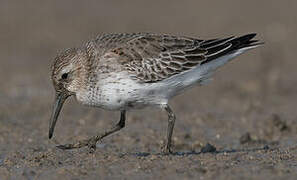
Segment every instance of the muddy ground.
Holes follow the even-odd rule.
[[[297,24],[296,1],[222,1],[218,2],[180,1],[106,1],[29,1],[4,1],[0,3],[0,179],[222,179],[297,179],[297,85],[296,36]],[[207,38],[215,38],[220,36],[239,35],[250,32],[258,32],[258,38],[267,43],[262,47],[251,51],[241,56],[217,72],[213,82],[206,86],[196,87],[172,100],[171,104],[177,116],[174,134],[174,154],[167,156],[159,154],[166,132],[167,122],[166,113],[156,109],[147,109],[128,113],[127,126],[120,132],[106,138],[97,145],[97,151],[91,155],[86,148],[68,151],[58,150],[55,146],[62,143],[68,143],[91,136],[118,122],[119,113],[81,106],[73,99],[68,100],[58,122],[53,140],[48,140],[48,125],[54,94],[50,79],[50,66],[57,52],[69,47],[76,46],[103,32],[138,32],[136,31],[162,32]],[[214,147],[209,149],[205,148],[208,143]]]

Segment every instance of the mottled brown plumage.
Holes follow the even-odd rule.
[[[98,57],[106,55],[111,56],[117,56],[120,64],[136,78],[143,82],[155,82],[163,80],[172,76],[191,69],[214,58],[216,56],[228,53],[232,49],[240,44],[245,43],[246,46],[256,45],[256,41],[250,42],[250,41],[256,34],[251,34],[240,39],[233,37],[223,39],[203,40],[186,37],[179,37],[170,35],[143,33],[135,33],[133,34],[110,34],[102,35],[87,44],[87,51],[90,56],[96,56]],[[101,58],[97,58],[98,61]]]

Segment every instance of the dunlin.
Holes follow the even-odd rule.
[[[49,139],[53,136],[54,128],[63,104],[68,97],[73,95],[82,104],[105,109],[110,110],[120,111],[120,120],[114,127],[85,140],[70,144],[60,145],[58,147],[64,149],[78,148],[86,146],[95,151],[97,141],[121,129],[125,126],[126,111],[133,109],[137,109],[152,106],[158,107],[165,110],[168,115],[168,125],[166,142],[162,151],[165,153],[171,153],[171,140],[176,117],[173,111],[168,104],[169,100],[178,94],[195,85],[202,85],[208,82],[216,69],[225,64],[236,56],[248,50],[256,47],[260,45],[258,41],[253,39],[256,34],[249,34],[238,37],[231,37],[218,39],[204,40],[189,37],[160,34],[142,33],[136,33],[126,34],[108,34],[99,36],[95,39],[78,48],[72,48],[65,51],[57,56],[52,67],[52,80],[56,92],[55,101],[49,127]]]

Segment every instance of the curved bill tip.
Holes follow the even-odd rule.
[[[55,99],[53,107],[53,109],[49,124],[49,139],[51,139],[53,135],[55,126],[60,112],[62,108],[63,104],[67,98],[69,96],[64,93],[57,93]]]
[[[51,139],[53,135],[53,131],[51,132],[49,132],[49,137],[48,135],[49,139]]]

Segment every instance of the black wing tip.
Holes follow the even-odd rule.
[[[254,38],[257,34],[258,33],[249,33],[240,37],[246,37],[250,39]]]
[[[246,34],[242,36],[240,36],[236,38],[231,41],[230,42],[238,49],[244,48],[247,47],[259,46],[264,44],[264,42],[260,42],[259,40],[253,38],[256,37],[257,33],[248,33],[250,34]]]
[[[252,45],[250,46],[263,44],[261,41],[261,44],[258,40],[252,39],[258,34],[256,33],[250,33],[240,36],[230,36],[226,38],[222,38],[207,40],[203,42],[202,41],[201,48],[203,48],[210,49],[227,43],[231,43],[232,44],[232,48],[237,48],[239,49],[243,47],[243,46],[247,46]]]
[[[259,42],[259,40],[253,39],[257,34],[258,33],[250,33],[240,36],[230,36],[229,38],[221,39],[224,41],[220,41],[219,44],[220,45],[213,43],[206,44],[208,52],[206,55],[208,56],[206,61],[204,61],[200,64],[203,64],[211,61],[216,58],[233,52],[238,50],[247,48],[248,49],[254,48],[264,44],[263,42]],[[228,48],[225,47],[228,45]]]
[[[237,37],[231,41],[238,41],[243,43],[246,42],[256,41],[252,39],[258,34],[256,33],[250,33],[248,34],[247,34]]]
[[[263,44],[265,43],[257,39],[253,39],[259,34],[255,33],[252,33],[244,35],[245,36],[248,38],[250,43],[258,43]]]

